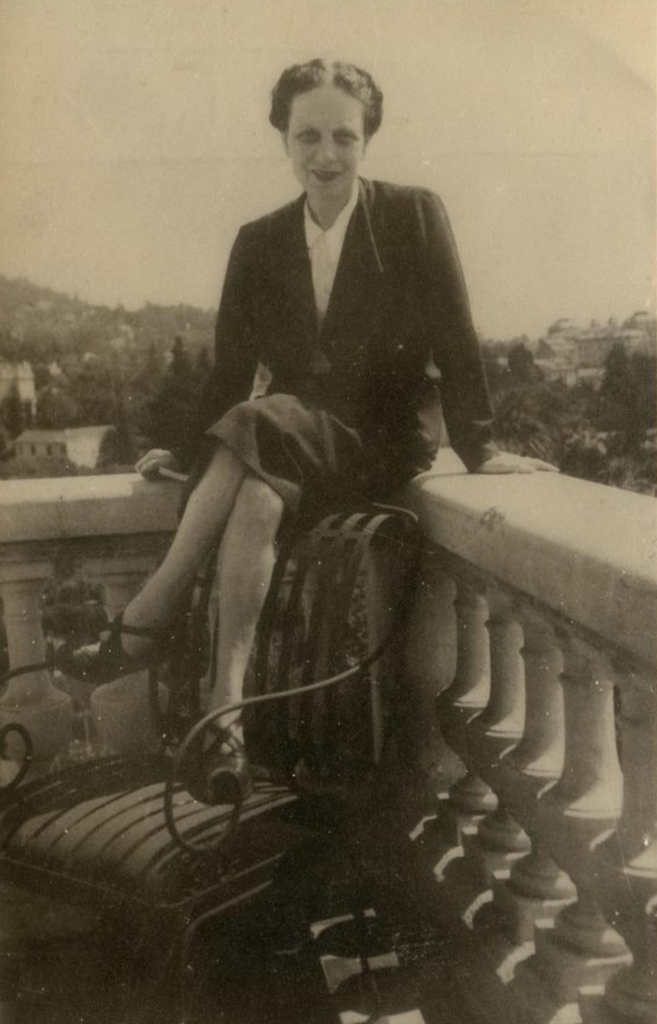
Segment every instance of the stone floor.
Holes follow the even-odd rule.
[[[18,1006],[0,1008],[0,1024],[147,1024],[166,1021],[176,1024],[250,1024],[354,1024],[386,1020],[391,1024],[527,1024],[530,1013],[499,968],[505,950],[492,950],[485,931],[475,929],[453,893],[458,889],[458,860],[439,885],[433,870],[438,846],[431,821],[423,826],[387,811],[350,839],[351,857],[343,836],[302,851],[291,865],[291,878],[311,877],[316,899],[311,918],[300,922],[291,898],[287,920],[272,928],[263,908],[251,908],[228,923],[209,925],[195,945],[189,968],[191,997],[185,1014],[172,1014],[167,1001],[156,992],[145,995],[148,967],[137,968],[127,935],[123,953],[116,941],[88,935],[72,939],[33,957],[22,979]],[[363,972],[358,952],[367,949],[370,981]]]

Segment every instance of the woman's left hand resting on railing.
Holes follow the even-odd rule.
[[[500,451],[476,468],[474,472],[480,474],[502,474],[519,473],[528,474],[538,471],[559,472],[559,467],[539,458],[522,456],[517,454]]]
[[[174,453],[168,450],[160,449],[150,449],[136,464],[134,469],[147,479],[157,479],[161,468],[169,469],[175,472],[180,470],[179,462]]]

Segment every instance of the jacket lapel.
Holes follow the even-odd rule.
[[[305,194],[291,206],[290,220],[282,226],[281,247],[273,250],[283,254],[280,267],[281,279],[281,286],[286,293],[287,307],[290,312],[292,321],[297,323],[306,338],[315,340],[317,336],[317,322],[310,261],[305,238],[304,217]]]
[[[359,199],[347,231],[325,319],[320,334],[321,343],[329,349],[351,339],[360,340],[378,296],[383,276],[383,266],[372,228],[367,184],[361,180]]]
[[[384,270],[372,225],[370,189],[367,182],[360,180],[359,199],[347,231],[326,316],[318,339],[328,350],[350,338],[359,338],[365,329],[381,287]],[[310,343],[318,340],[317,320],[310,261],[305,238],[304,217],[305,194],[290,206],[289,219],[281,223],[280,249],[277,245],[274,251],[283,253],[280,269],[280,285],[286,293],[287,305],[292,321],[296,323]]]

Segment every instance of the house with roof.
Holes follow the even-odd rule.
[[[102,444],[108,432],[114,430],[113,426],[101,425],[59,429],[29,429],[22,432],[14,442],[15,456],[25,458],[46,457],[65,458],[77,466],[87,468],[96,468]]]
[[[606,360],[614,345],[621,345],[629,355],[638,354],[655,355],[654,322],[646,312],[639,311],[627,320],[621,328],[612,317],[605,325],[592,321],[588,328],[580,328],[570,319],[562,318],[554,322],[539,341],[536,351],[535,363],[549,381],[559,380],[569,386],[584,380],[598,387],[603,377]]]
[[[577,381],[578,352],[575,337],[576,329],[571,321],[560,320],[549,329],[546,337],[539,340],[534,361],[536,366],[540,368],[546,380],[551,381],[560,381],[569,386],[573,386]]]

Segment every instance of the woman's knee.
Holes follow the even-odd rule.
[[[264,480],[254,474],[247,473],[244,478],[240,487],[233,513],[239,515],[241,522],[247,522],[253,529],[260,529],[267,533],[276,533],[280,525],[284,510],[284,503],[279,494]]]
[[[243,463],[235,453],[220,440],[216,440],[214,444],[209,447],[207,458],[206,473],[219,473],[223,475],[228,471],[235,473],[239,472],[243,476],[245,473],[245,468]]]

